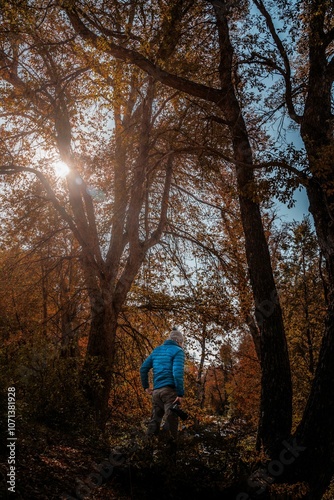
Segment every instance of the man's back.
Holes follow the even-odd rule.
[[[156,348],[144,361],[140,369],[141,380],[143,387],[147,393],[152,395],[152,417],[148,425],[147,435],[150,436],[159,434],[162,417],[165,416],[164,430],[167,434],[174,442],[173,447],[177,438],[178,420],[177,414],[170,410],[175,403],[180,404],[184,395],[183,375],[184,373],[184,360],[185,356],[182,348],[183,344],[183,335],[174,327],[168,339],[161,345]],[[149,388],[148,372],[153,368],[153,390]]]
[[[143,385],[144,388],[148,387],[148,371],[153,367],[153,383],[154,389],[157,389],[168,386],[175,387],[178,396],[183,396],[184,392],[183,382],[184,360],[184,351],[174,340],[166,340],[162,345],[158,346],[144,362],[141,367],[140,372]]]

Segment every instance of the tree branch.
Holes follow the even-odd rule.
[[[286,103],[289,115],[291,119],[297,123],[301,123],[302,117],[297,114],[293,103],[292,96],[293,95],[291,81],[291,70],[289,58],[286,51],[284,46],[280,38],[277,33],[271,16],[267,10],[262,0],[253,0],[256,6],[264,18],[270,33],[278,50],[283,61],[284,67],[284,73],[281,69],[280,71],[284,78],[285,84],[285,91]],[[277,70],[279,67],[275,65]]]
[[[217,210],[223,215],[227,214],[233,218],[235,218],[235,214],[230,211],[228,211],[222,207],[209,202],[198,197],[194,194],[176,184],[173,184],[177,189],[193,199],[199,203],[210,207],[216,210]]]
[[[276,167],[277,168],[281,168],[288,171],[292,173],[297,177],[299,181],[303,186],[307,187],[307,186],[309,182],[309,177],[303,172],[297,169],[285,161],[274,160],[272,161],[264,162],[256,164],[253,165],[254,170],[256,170],[272,168]]]
[[[96,262],[93,255],[92,256],[91,250],[87,244],[86,240],[81,233],[72,217],[71,216],[60,203],[55,193],[47,179],[45,175],[41,172],[35,169],[28,167],[21,167],[13,165],[2,165],[0,168],[0,175],[14,175],[21,172],[26,172],[34,174],[38,178],[45,190],[50,201],[63,220],[67,223],[69,227],[72,231],[77,240],[80,244],[83,250],[88,257],[93,266],[98,269]]]
[[[146,251],[153,246],[159,242],[166,226],[167,220],[167,214],[170,192],[172,176],[173,166],[173,157],[172,155],[167,159],[166,174],[164,190],[162,198],[161,203],[160,219],[156,230],[152,234],[150,238],[145,242],[144,247]]]
[[[116,44],[110,40],[97,35],[86,26],[81,19],[79,13],[79,9],[62,5],[76,33],[96,48],[101,49],[112,56],[130,64],[134,64],[151,76],[155,79],[168,86],[202,99],[217,103],[221,102],[221,90],[206,86],[181,77],[164,70],[136,51],[121,46]]]

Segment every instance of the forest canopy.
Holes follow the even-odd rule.
[[[27,437],[23,444],[28,455],[33,447],[30,438],[37,428],[52,440],[98,438],[102,444],[127,443],[131,432],[141,435],[150,412],[150,401],[140,385],[139,369],[146,356],[167,338],[175,324],[184,332],[186,357],[184,406],[192,417],[180,433],[180,461],[185,467],[187,452],[195,478],[196,453],[203,456],[204,478],[199,490],[237,498],[330,498],[334,468],[334,377],[333,92],[334,66],[334,8],[330,0],[282,1],[177,0],[169,1],[16,0],[0,2],[0,158],[1,236],[0,267],[1,401],[1,420],[6,434],[8,387],[16,387],[18,422]],[[310,212],[298,221],[286,221],[278,216],[277,202],[294,207],[296,190],[304,190]],[[302,449],[288,467],[282,460],[283,452]],[[25,483],[18,487],[23,498],[36,498]],[[139,479],[135,498],[145,498]],[[59,498],[64,485],[57,484],[54,498]],[[144,471],[145,459],[135,456]],[[272,464],[281,464],[277,475]],[[179,490],[184,494],[191,481]]]

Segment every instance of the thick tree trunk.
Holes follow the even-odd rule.
[[[325,324],[325,330],[317,366],[308,401],[300,424],[296,432],[295,437],[298,444],[305,448],[294,464],[294,480],[301,480],[307,482],[310,487],[310,492],[301,497],[310,500],[320,500],[328,487],[334,472],[334,380],[334,238],[332,217],[328,200],[319,182],[312,180],[308,187],[308,193],[310,204],[310,211],[314,218],[319,244],[326,261],[329,285],[327,318]]]
[[[292,411],[292,392],[290,366],[281,310],[272,271],[271,262],[268,245],[265,237],[259,205],[251,199],[255,192],[252,167],[250,163],[249,166],[237,167],[237,180],[240,193],[239,197],[242,221],[245,237],[246,252],[250,278],[256,307],[256,317],[260,332],[261,380],[261,402],[259,430],[258,435],[265,449],[273,455],[281,446],[281,442],[291,433]],[[246,135],[245,139],[235,146],[235,155],[242,164],[250,161],[250,147],[245,149],[246,141]],[[234,143],[238,142],[234,137]]]
[[[301,422],[296,433],[296,439],[305,449],[296,463],[299,478],[307,482],[310,486],[310,493],[303,497],[309,500],[320,500],[328,487],[334,472],[334,383],[334,309],[332,303],[328,312],[326,324],[326,332],[323,340],[316,372],[308,402]]]
[[[308,401],[300,424],[296,432],[296,439],[306,448],[296,463],[297,477],[310,484],[310,492],[303,497],[314,500],[320,499],[327,488],[334,473],[334,323],[334,215],[333,134],[333,118],[331,105],[333,76],[329,70],[327,46],[330,40],[324,35],[325,14],[329,4],[323,1],[310,2],[309,35],[309,71],[308,92],[301,124],[301,133],[309,160],[309,169],[312,175],[307,188],[310,205],[309,209],[312,214],[320,248],[326,262],[328,286],[327,301],[328,306],[323,339],[318,362]]]
[[[252,151],[242,110],[236,96],[232,78],[232,70],[233,50],[229,37],[229,30],[224,7],[216,8],[221,50],[220,74],[222,85],[222,96],[219,104],[229,126],[233,147],[234,158],[236,165],[236,174],[242,223],[245,237],[246,254],[250,278],[256,309],[256,317],[260,333],[260,351],[262,376],[261,407],[258,437],[264,448],[271,454],[275,454],[282,447],[281,442],[291,433],[292,415],[292,390],[290,366],[281,309],[274,280],[270,255],[263,227],[259,204],[257,200],[257,190],[254,177]]]
[[[91,306],[91,325],[83,372],[83,386],[88,397],[95,411],[96,420],[100,428],[104,429],[109,416],[108,411],[109,397],[112,384],[115,356],[115,344],[117,324],[117,312],[114,307],[109,291],[105,289],[100,292],[90,296]]]

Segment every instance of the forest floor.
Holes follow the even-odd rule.
[[[31,500],[87,499],[98,500],[134,500],[203,498],[207,500],[236,498],[242,491],[241,480],[247,478],[248,468],[245,464],[248,445],[250,451],[254,444],[254,435],[243,433],[241,446],[241,430],[239,424],[229,425],[228,429],[218,423],[192,428],[185,428],[180,432],[179,443],[176,459],[171,459],[166,450],[166,444],[160,440],[152,445],[145,442],[142,431],[124,429],[111,432],[104,438],[91,436],[88,438],[36,424],[29,427],[29,434],[18,438],[17,451],[16,494],[9,493],[6,484],[6,458],[1,456],[0,498],[6,499]]]
[[[17,448],[16,493],[9,493],[6,476],[8,468],[7,462],[8,450],[3,442],[0,448],[0,498],[6,500],[64,500],[68,499],[115,500],[164,500],[177,499],[233,500],[268,499],[266,487],[262,494],[259,488],[250,488],[252,473],[261,466],[261,457],[254,452],[255,434],[244,422],[219,419],[185,427],[180,432],[176,458],[170,455],[163,439],[156,440],[152,443],[146,441],[143,422],[138,428],[131,424],[116,428],[108,428],[104,436],[94,431],[90,434],[66,431],[41,424],[33,423],[18,433]],[[328,491],[323,500],[333,500],[333,495]]]

